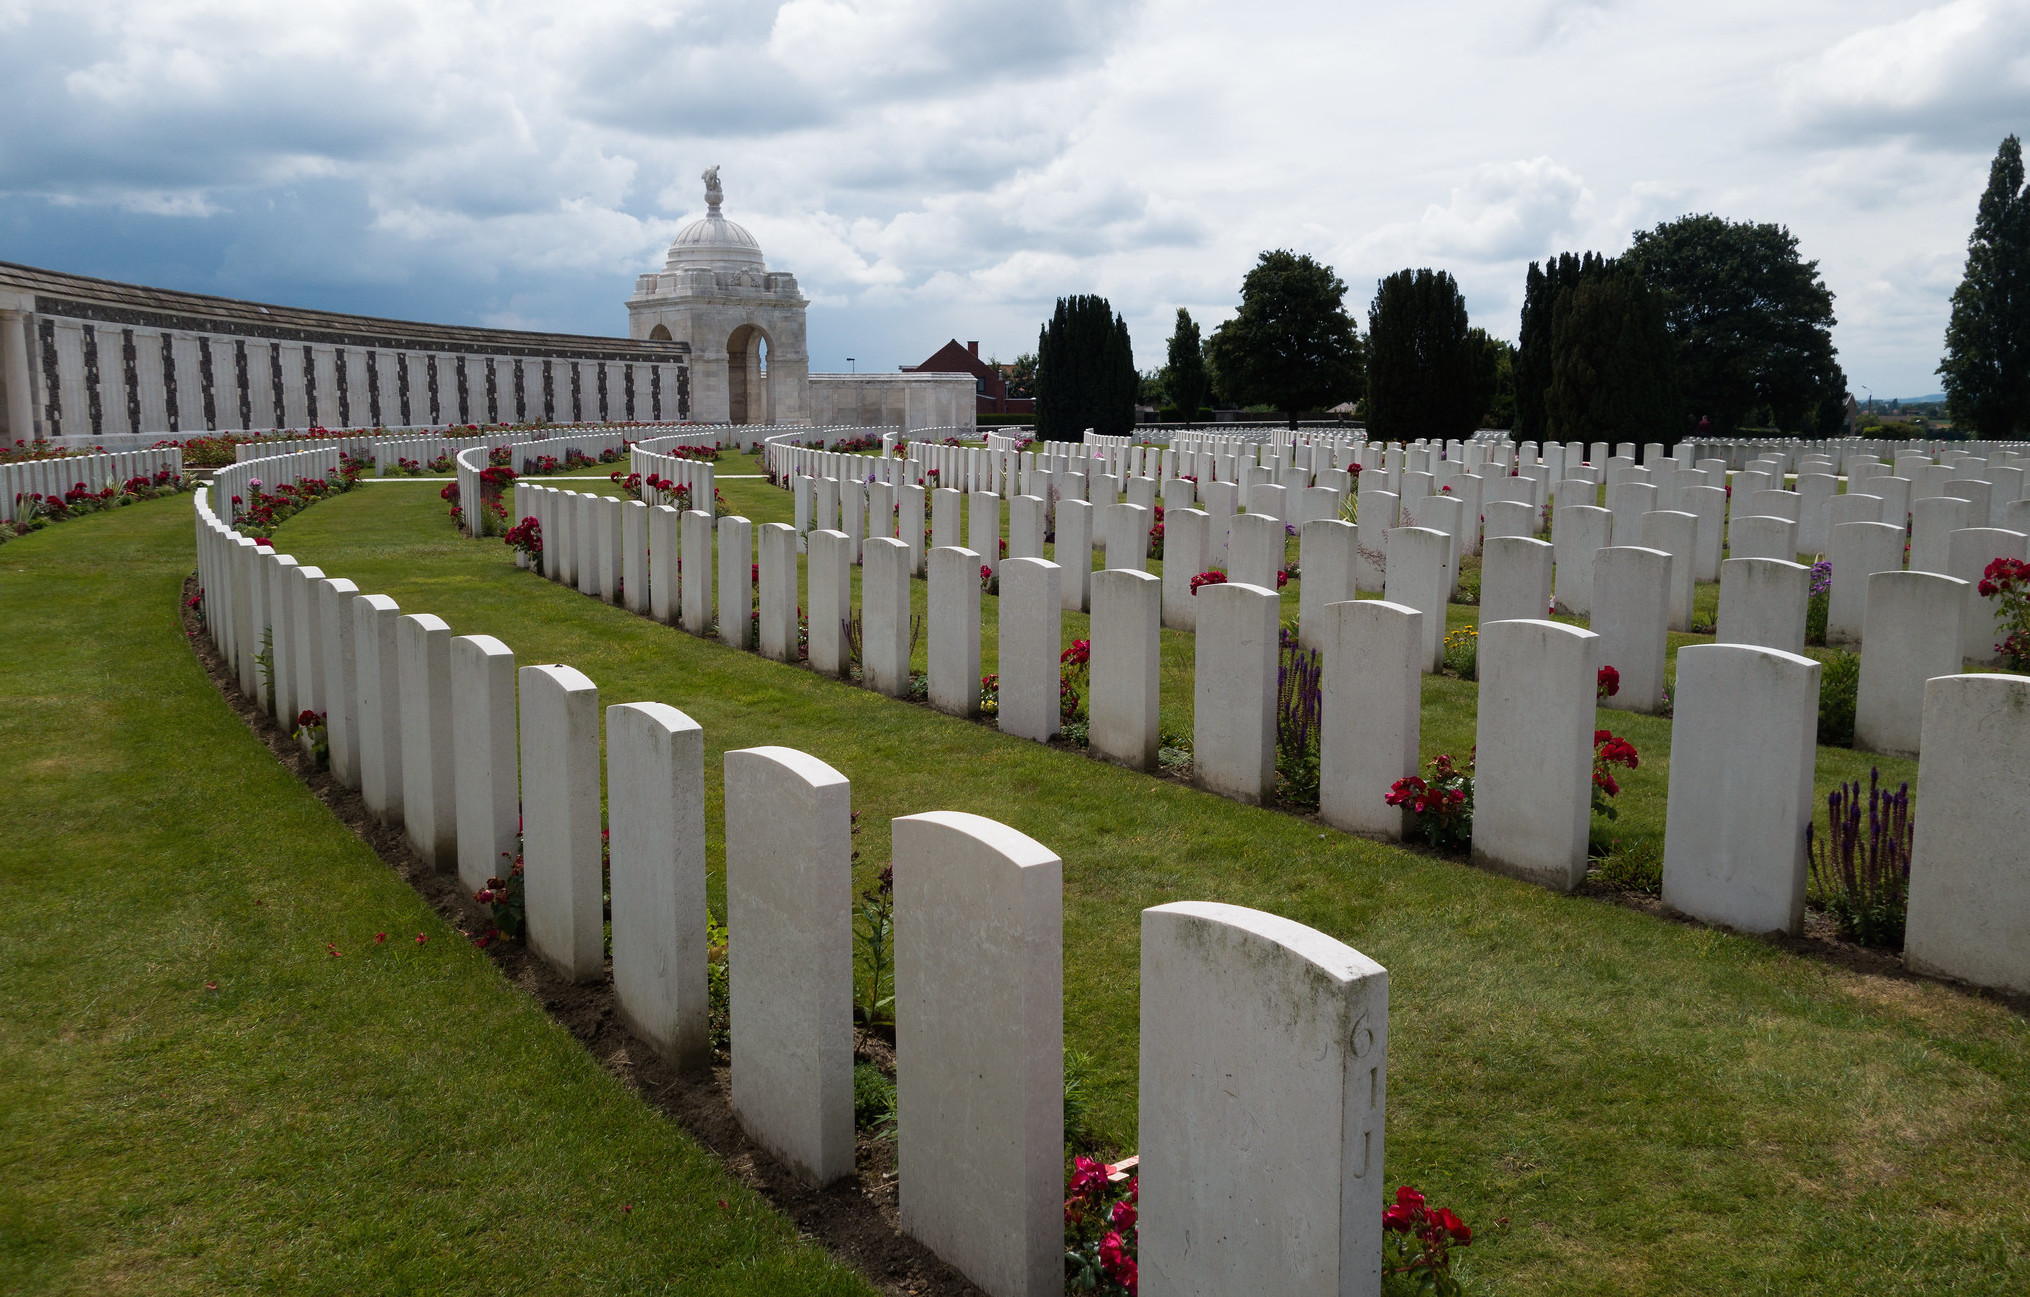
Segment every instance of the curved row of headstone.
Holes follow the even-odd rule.
[[[611,896],[611,972],[619,1014],[678,1067],[710,1065],[703,732],[694,720],[662,701],[622,703],[604,709],[610,883],[602,876],[600,703],[597,684],[566,664],[524,664],[496,637],[466,634],[236,533],[199,491],[194,521],[207,627],[244,689],[283,721],[303,710],[325,716],[332,772],[432,865],[479,889],[521,857],[529,948],[567,980],[599,981],[607,970],[601,888]],[[1387,971],[1347,945],[1284,918],[1225,905],[1181,902],[1143,912],[1140,1261],[1149,1283],[1256,1282],[1277,1291],[1379,1292],[1387,1041]],[[1063,1025],[1062,861],[1043,844],[971,813],[933,811],[892,821],[899,1191],[903,1227],[989,1293],[1038,1297],[1062,1291]],[[747,1133],[799,1176],[820,1187],[854,1172],[852,989],[853,853],[850,781],[820,759],[789,748],[729,750],[723,760],[733,1110]],[[1273,1200],[1278,1231],[1232,1230],[1232,1213],[1264,1214]]]
[[[15,522],[28,514],[31,496],[60,497],[81,485],[94,493],[109,486],[117,489],[136,476],[152,477],[165,471],[178,476],[182,471],[182,450],[173,447],[0,462],[0,522]]]

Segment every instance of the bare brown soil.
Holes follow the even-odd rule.
[[[860,1137],[854,1176],[822,1190],[807,1186],[743,1133],[730,1106],[730,1071],[723,1053],[709,1071],[679,1073],[621,1023],[610,975],[594,985],[567,983],[519,942],[495,941],[484,949],[504,980],[535,998],[600,1064],[714,1155],[733,1176],[762,1194],[797,1227],[885,1293],[918,1297],[979,1297],[980,1290],[900,1229],[894,1142]],[[282,764],[302,780],[333,814],[422,896],[451,927],[467,936],[493,928],[487,911],[467,894],[453,872],[436,871],[416,857],[399,830],[383,825],[368,811],[359,793],[340,784],[243,692],[188,608],[183,619],[192,649],[227,703]],[[882,1034],[858,1031],[855,1061],[872,1062],[894,1076],[893,1042]],[[193,578],[185,583],[185,600],[198,590]]]

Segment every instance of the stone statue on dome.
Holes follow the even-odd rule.
[[[705,196],[709,207],[715,215],[723,201],[723,190],[718,177],[719,165],[714,164],[707,167],[700,175],[705,184]]]

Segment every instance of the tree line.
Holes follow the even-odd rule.
[[[1065,298],[1040,333],[1037,353],[1018,362],[1033,381],[1040,435],[1075,441],[1086,427],[1120,436],[1133,429],[1137,397],[1165,400],[1183,422],[1201,419],[1211,401],[1281,413],[1288,421],[1355,402],[1371,435],[1392,439],[1461,438],[1483,427],[1512,428],[1520,439],[1674,441],[1693,432],[1719,434],[1748,426],[1830,436],[1845,420],[1846,382],[1832,348],[1833,295],[1783,226],[1692,215],[1633,234],[1630,249],[1613,258],[1596,252],[1567,253],[1528,265],[1518,339],[1513,345],[1472,324],[1458,283],[1444,269],[1403,269],[1378,281],[1362,327],[1345,305],[1348,288],[1330,266],[1290,250],[1264,251],[1241,281],[1238,312],[1209,335],[1180,307],[1163,366],[1150,376],[1136,373],[1126,323],[1101,297]],[[2030,233],[2030,198],[2020,198],[2023,230]]]

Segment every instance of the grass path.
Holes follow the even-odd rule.
[[[0,599],[10,632],[0,644],[0,973],[0,1293],[868,1293],[869,1289],[814,1248],[664,1119],[642,1105],[455,933],[272,759],[215,695],[186,644],[176,616],[179,584],[192,565],[190,500],[152,502],[47,529],[0,548]],[[390,504],[426,494],[375,488]]]
[[[653,625],[513,568],[502,545],[455,538],[435,497],[375,489],[321,505],[278,529],[287,550],[470,633],[498,634],[526,661],[569,661],[601,686],[603,703],[657,698],[685,709],[705,726],[715,906],[721,893],[717,754],[728,748],[780,742],[814,753],[852,778],[866,875],[886,860],[888,817],[932,809],[964,809],[1008,822],[1066,859],[1066,1039],[1098,1059],[1101,1121],[1125,1145],[1133,1141],[1139,910],[1172,899],[1213,899],[1268,909],[1322,929],[1380,960],[1393,974],[1387,1182],[1416,1182],[1481,1226],[1505,1215],[1513,1225],[1473,1251],[1484,1290],[1503,1293],[2018,1292],[2030,1279],[2030,1027],[2009,1008],[1940,986],[1851,973],[1745,939],[1544,891],[1046,749]],[[266,867],[300,875],[300,857]]]

